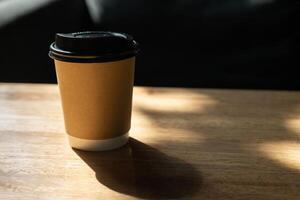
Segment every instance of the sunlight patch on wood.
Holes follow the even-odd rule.
[[[151,110],[155,111],[159,111],[186,112],[198,112],[196,113],[202,112],[208,108],[208,107],[213,106],[218,103],[217,101],[208,96],[203,94],[198,90],[192,90],[187,94],[182,92],[181,89],[168,89],[167,91],[161,90],[161,92],[157,92],[152,88],[135,88],[135,93],[138,94],[134,96],[134,106],[140,107]]]
[[[263,153],[271,159],[275,161],[280,163],[286,167],[297,170],[300,170],[300,142],[290,141],[287,141],[283,142],[275,142],[265,143],[259,146],[259,151]]]
[[[287,120],[285,124],[286,128],[300,136],[300,118],[295,118]]]

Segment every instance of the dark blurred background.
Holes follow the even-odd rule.
[[[297,29],[300,9],[299,0],[0,0],[0,82],[41,82],[54,83],[56,80],[53,62],[48,56],[49,45],[54,39],[55,32],[73,32],[89,30],[109,30],[130,33],[140,44],[142,53],[138,54],[135,81],[135,85],[223,88],[285,89],[296,90],[300,89],[300,83],[298,71],[299,63],[296,52],[296,38],[300,34]]]

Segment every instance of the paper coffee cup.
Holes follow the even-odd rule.
[[[135,57],[138,51],[137,43],[128,34],[109,32],[79,32],[81,33],[59,34],[56,35],[56,41],[51,44],[49,54],[55,61],[55,65],[62,103],[66,131],[68,135],[70,145],[74,148],[91,151],[97,151],[114,149],[124,145],[128,140],[131,121],[132,99],[132,94],[134,77]]]

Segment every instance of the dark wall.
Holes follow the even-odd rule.
[[[102,2],[103,10],[102,18],[98,24],[99,29],[130,32],[141,44],[141,53],[139,57],[136,72],[136,83],[142,85],[186,86],[197,87],[263,88],[290,89],[299,89],[300,85],[297,76],[296,69],[297,61],[293,46],[299,33],[296,29],[297,25],[291,25],[291,19],[297,19],[296,15],[300,10],[297,1],[258,1],[229,0],[219,1],[215,0],[203,1],[190,0],[172,1],[161,1],[157,0],[147,1],[133,0],[129,5],[127,1],[117,0],[111,0]]]
[[[141,46],[141,52],[137,60],[136,75],[135,80],[137,85],[166,86],[197,87],[283,89],[300,89],[300,82],[297,77],[296,68],[300,63],[296,58],[295,41],[298,36],[297,24],[291,24],[292,20],[297,18],[300,9],[298,1],[272,0],[226,0],[222,1],[212,0],[167,0],[163,1],[155,0],[126,0],[86,0],[93,3],[87,5],[85,1],[75,0],[62,0],[53,2],[45,7],[35,11],[5,26],[0,28],[1,56],[0,65],[3,70],[0,76],[0,81],[27,82],[56,82],[53,65],[47,55],[49,44],[53,41],[55,32],[71,32],[85,30],[106,30],[126,32],[134,36]]]
[[[56,32],[71,32],[78,31],[89,28],[91,23],[87,9],[83,0],[64,0],[62,1],[49,1],[50,3],[42,7],[32,11],[3,26],[0,25],[0,41],[1,45],[0,52],[1,57],[0,62],[1,70],[0,81],[13,82],[56,82],[55,72],[52,60],[48,58],[49,44],[53,42],[54,38]],[[27,0],[29,4],[31,0]]]

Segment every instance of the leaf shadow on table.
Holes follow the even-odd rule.
[[[190,90],[187,95],[185,90],[180,89],[172,90],[157,90],[149,88],[143,91],[144,99],[151,99],[147,105],[144,101],[135,103],[136,108],[142,116],[148,120],[148,124],[163,131],[166,136],[162,135],[152,143],[156,148],[163,149],[173,147],[180,154],[180,158],[202,170],[202,188],[197,194],[197,198],[210,199],[287,199],[298,200],[300,195],[300,160],[297,156],[300,152],[300,130],[290,129],[288,123],[290,119],[300,119],[300,103],[299,96],[278,91],[278,92],[238,90]],[[166,102],[157,102],[156,107],[152,106],[152,102],[155,102],[156,98]],[[182,104],[171,104],[173,99],[179,99]],[[175,139],[177,133],[183,140]],[[168,134],[175,131],[172,137]],[[194,152],[198,152],[196,157]]]
[[[181,198],[191,196],[201,188],[202,181],[201,174],[191,165],[179,159],[167,155],[154,148],[135,139],[130,138],[128,144],[116,150],[104,152],[87,152],[74,149],[78,156],[84,160],[95,172],[97,180],[102,184],[115,191],[125,194],[140,198],[155,199]]]

